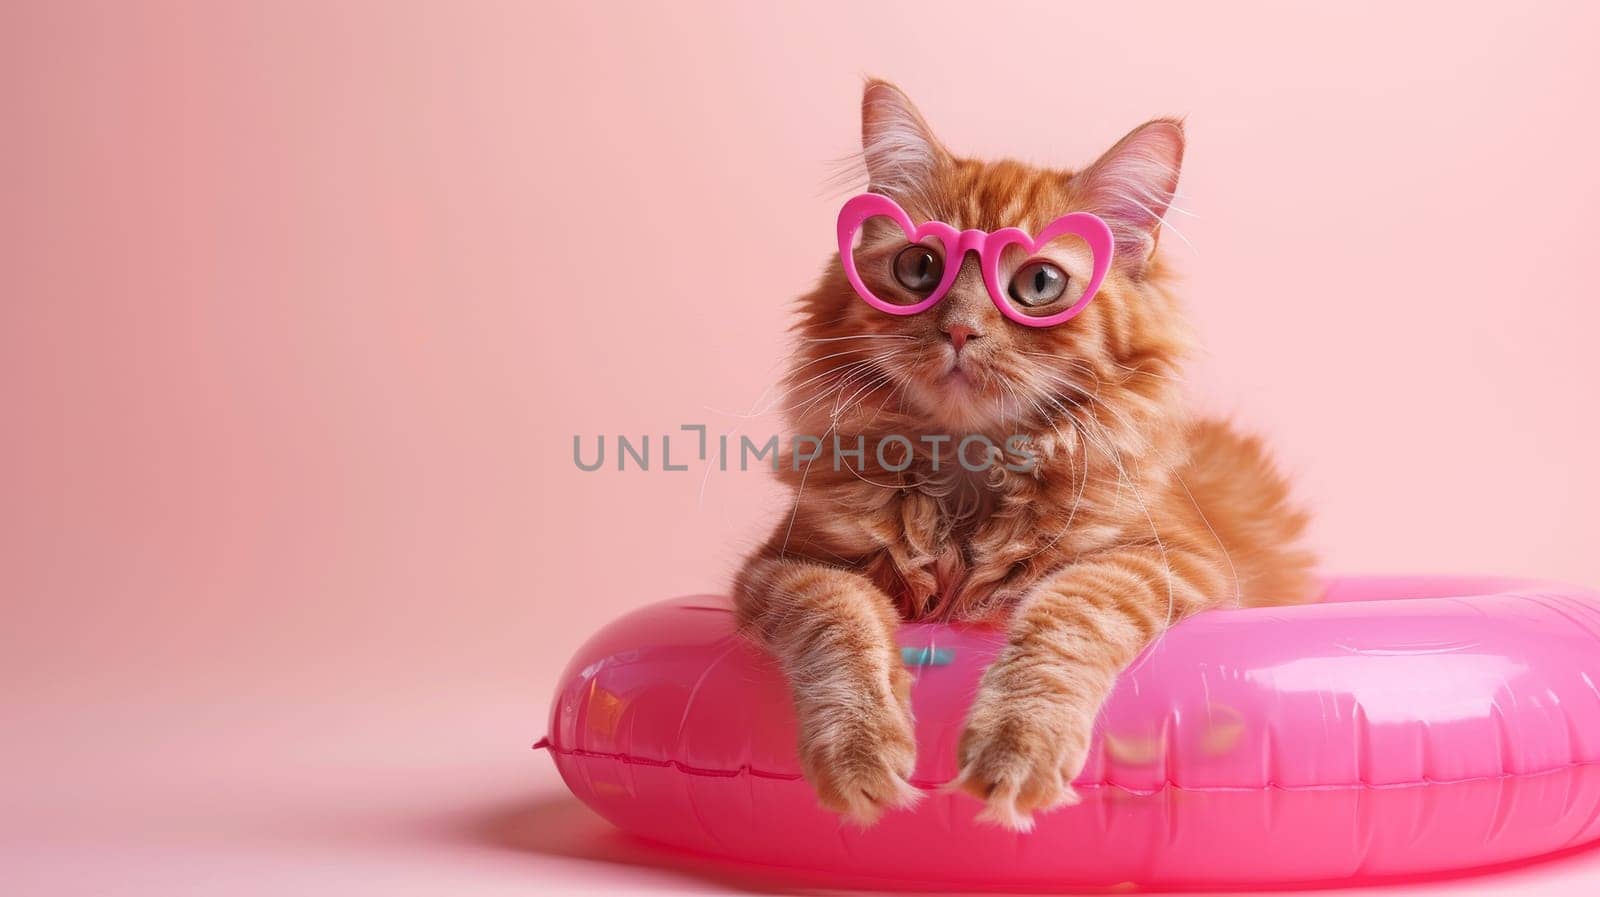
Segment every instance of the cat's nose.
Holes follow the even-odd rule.
[[[950,324],[942,326],[942,331],[958,353],[968,341],[980,338],[983,334],[971,326],[963,324]]]

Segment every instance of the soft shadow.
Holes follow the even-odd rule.
[[[570,795],[551,794],[508,802],[461,815],[441,826],[448,835],[462,842],[522,854],[549,856],[672,874],[694,881],[698,885],[727,891],[772,894],[815,894],[830,890],[794,881],[785,881],[784,870],[739,865],[653,844],[617,830]]]
[[[845,882],[799,870],[736,863],[660,846],[617,830],[570,795],[550,794],[507,802],[460,814],[433,829],[450,841],[526,855],[549,856],[676,875],[700,887],[732,892],[790,895],[836,894],[842,890],[896,893],[922,889],[913,883],[871,881]],[[1514,893],[1538,877],[1564,873],[1582,875],[1584,868],[1600,865],[1600,844],[1588,844],[1532,859],[1438,875],[1405,876],[1365,881],[1366,886],[1412,886],[1418,895],[1448,891],[1474,879],[1499,879]],[[1339,891],[1352,886],[1351,882],[1327,881],[1268,889],[1257,895]],[[1234,894],[1236,889],[1178,889],[1159,891],[1127,887],[1073,891],[1081,895],[1135,891],[1144,895],[1193,893]],[[972,897],[975,891],[944,888],[937,892]],[[1025,889],[1008,893],[1039,893],[1041,889]]]

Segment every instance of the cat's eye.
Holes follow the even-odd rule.
[[[893,265],[894,277],[899,284],[914,292],[926,294],[935,289],[941,281],[943,274],[943,261],[939,254],[929,247],[914,243],[900,251],[895,257]]]
[[[1029,308],[1035,308],[1047,305],[1057,300],[1065,293],[1068,282],[1068,275],[1056,265],[1043,261],[1033,261],[1020,268],[1013,277],[1008,288],[1009,297],[1019,305]]]

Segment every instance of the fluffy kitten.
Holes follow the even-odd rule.
[[[960,740],[956,786],[987,802],[982,818],[1020,829],[1031,826],[1031,812],[1075,801],[1070,782],[1085,764],[1094,718],[1120,670],[1170,625],[1210,605],[1293,602],[1314,594],[1310,555],[1295,543],[1306,523],[1259,442],[1219,422],[1188,417],[1179,392],[1180,365],[1190,343],[1157,246],[1160,221],[1174,195],[1184,146],[1182,123],[1162,118],[1138,127],[1087,168],[1074,172],[960,158],[943,147],[906,96],[888,83],[870,82],[863,96],[864,156],[871,190],[894,197],[916,221],[938,219],[960,228],[1040,227],[1068,211],[1091,210],[1111,224],[1118,244],[1113,268],[1082,315],[1050,329],[1019,327],[995,309],[969,256],[951,293],[926,313],[900,318],[872,309],[852,291],[836,258],[801,306],[800,343],[785,383],[790,432],[841,437],[848,449],[863,435],[869,450],[835,470],[830,457],[778,466],[795,491],[794,505],[736,578],[735,595],[741,627],[774,655],[792,684],[804,771],[825,805],[864,823],[919,796],[908,782],[916,759],[906,673],[894,639],[901,620],[1002,621],[1009,643],[983,677]],[[997,446],[1022,433],[1038,460],[1032,470],[971,473],[951,461],[951,442],[936,472],[922,434],[984,434]],[[908,470],[887,470],[869,448],[886,434],[908,435],[918,453]],[[870,281],[890,276],[880,265],[862,273]]]

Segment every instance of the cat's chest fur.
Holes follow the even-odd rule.
[[[926,526],[930,532],[919,533],[922,537],[936,536],[946,540],[960,542],[967,539],[989,522],[994,513],[1007,499],[1006,491],[992,480],[988,471],[976,472],[957,467],[926,474],[912,490],[918,500],[929,504],[933,512],[916,521]]]
[[[962,616],[961,609],[974,603],[974,589],[991,589],[1004,575],[1009,562],[991,550],[998,532],[1008,527],[1015,516],[1016,503],[1024,500],[1012,480],[989,471],[971,471],[956,465],[934,470],[925,468],[901,493],[884,528],[891,537],[875,567],[875,580],[900,603],[902,614],[912,620]]]

